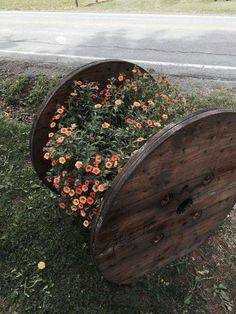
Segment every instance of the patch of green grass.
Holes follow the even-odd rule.
[[[7,79],[1,82],[0,89],[0,94],[3,99],[6,103],[8,105],[15,105],[13,106],[21,105],[23,102],[24,94],[26,89],[29,82],[29,78],[25,76],[19,76],[18,79],[17,79],[13,81],[9,79]]]
[[[48,92],[55,86],[59,79],[59,77],[50,78],[45,75],[38,75],[34,77],[27,76],[21,75],[16,79],[7,79],[0,82],[0,99],[2,99],[7,106],[12,106],[15,110],[19,110],[19,108],[26,108],[31,113],[35,111],[42,103]]]
[[[215,305],[229,313],[232,302],[231,293],[235,279],[235,256],[227,251],[221,251],[220,245],[215,242],[210,245],[206,243],[192,254],[179,260],[153,274],[149,275],[141,281],[134,285],[120,286],[107,282],[97,271],[90,257],[89,234],[85,231],[81,232],[78,221],[74,218],[67,216],[63,210],[59,210],[56,197],[46,188],[42,185],[31,166],[28,145],[30,129],[30,125],[18,122],[15,120],[0,116],[0,154],[1,158],[0,169],[0,313],[53,314],[77,313],[84,314],[144,314],[158,313],[162,314],[197,313],[213,313],[206,307],[214,298]],[[206,96],[195,96],[191,97],[191,103],[200,107],[236,107],[235,96],[226,91]],[[234,247],[236,231],[227,219],[219,231],[223,233],[219,235],[219,240]],[[45,270],[38,270],[37,265],[38,261],[43,261],[47,264]],[[43,93],[40,88],[31,89],[32,95],[36,95]],[[221,266],[216,264],[222,260]],[[213,254],[215,259],[210,259]]]
[[[37,76],[36,76],[32,87],[28,92],[27,98],[26,100],[29,107],[34,108],[34,109],[39,107],[42,103],[48,92],[51,91],[54,86],[55,86],[59,79],[58,77],[50,78],[44,75],[39,75]]]
[[[140,0],[98,0],[98,2],[95,0],[78,0],[78,7],[76,9],[75,0],[52,0],[54,1],[42,0],[1,0],[0,5],[0,9],[13,10],[60,10],[95,11],[124,12],[142,12],[161,13],[165,12],[184,13],[196,13],[229,14],[236,14],[236,5],[235,1],[230,1],[220,0],[216,1],[212,0],[150,0],[146,1]]]
[[[186,309],[192,313],[196,305],[201,309],[201,305],[195,296],[193,287],[194,275],[190,272],[191,266],[188,258],[184,258],[156,273],[148,276],[142,281],[133,286],[118,286],[105,281],[96,270],[91,260],[89,252],[89,237],[86,232],[81,233],[77,220],[68,216],[62,211],[58,209],[56,200],[51,197],[49,190],[42,186],[31,167],[28,150],[29,126],[12,120],[0,117],[0,154],[2,158],[0,166],[0,191],[1,195],[0,214],[0,299],[4,304],[3,312],[10,308],[13,313],[61,313],[111,314],[150,313],[170,313],[183,313]],[[37,270],[37,264],[41,260],[47,264],[44,270]],[[190,290],[192,295],[191,302],[185,302]]]

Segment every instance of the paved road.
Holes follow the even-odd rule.
[[[119,58],[133,61],[148,68],[152,68],[161,73],[179,75],[201,76],[232,80],[236,80],[236,17],[171,15],[109,14],[75,13],[25,12],[14,12],[0,11],[0,58],[24,59],[43,62],[62,62],[80,65],[92,61],[107,58]]]

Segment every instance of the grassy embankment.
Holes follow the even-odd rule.
[[[97,4],[95,0],[78,0],[78,8],[76,8],[74,0],[52,0],[54,1],[42,0],[1,0],[0,5],[0,10],[63,10],[84,11],[107,12],[130,12],[153,13],[179,13],[202,14],[230,14],[228,15],[236,14],[236,2],[232,1],[218,0],[219,1],[209,0],[150,0],[146,1],[140,0],[99,0]]]

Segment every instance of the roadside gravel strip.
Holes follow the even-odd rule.
[[[16,78],[20,75],[35,76],[41,74],[51,77],[57,76],[64,77],[68,73],[76,68],[80,66],[85,63],[79,63],[71,65],[67,64],[47,63],[28,62],[22,61],[13,61],[9,59],[5,59],[1,58],[0,61],[0,85],[2,80],[9,78]],[[204,95],[207,95],[214,91],[225,89],[231,94],[236,93],[236,81],[232,80],[227,80],[199,78],[188,76],[169,76],[169,80],[180,86],[182,90],[188,93],[199,92]],[[153,74],[155,75],[162,74],[155,71]],[[152,71],[151,67],[147,67],[147,69]]]

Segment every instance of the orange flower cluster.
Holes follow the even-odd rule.
[[[153,135],[178,113],[172,104],[179,102],[178,107],[181,113],[186,111],[187,99],[178,95],[173,99],[173,90],[167,95],[167,84],[163,84],[164,91],[160,90],[161,83],[150,82],[147,76],[143,75],[138,68],[133,68],[134,79],[126,79],[125,74],[121,73],[115,78],[110,78],[102,90],[96,82],[83,82],[79,80],[75,82],[69,97],[69,104],[58,105],[57,109],[50,121],[50,129],[47,142],[44,149],[44,159],[51,164],[51,169],[47,175],[47,179],[61,195],[60,208],[66,210],[68,214],[80,216],[84,227],[89,227],[101,207],[104,194],[109,188],[116,175],[120,173],[127,160],[132,156],[138,153],[139,148]],[[92,101],[88,106],[88,99]]]

